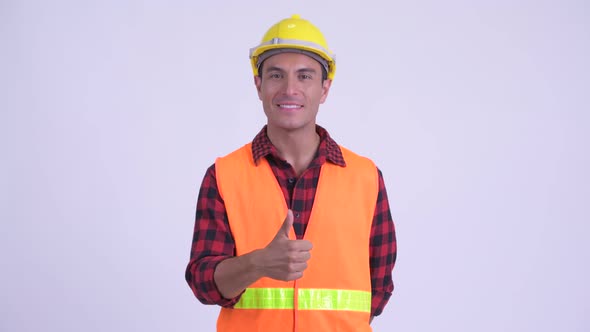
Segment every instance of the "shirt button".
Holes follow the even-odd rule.
[[[295,179],[293,178],[288,178],[288,182],[291,184],[293,184],[295,181]]]
[[[296,212],[294,215],[295,218],[299,218],[300,217],[300,213]]]

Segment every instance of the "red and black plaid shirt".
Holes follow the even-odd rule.
[[[198,299],[205,304],[216,304],[226,307],[231,307],[239,300],[240,296],[232,299],[224,299],[217,288],[213,278],[216,265],[223,260],[235,256],[235,243],[232,236],[224,203],[218,191],[214,164],[207,170],[200,189],[197,205],[195,226],[190,261],[186,270],[186,280]],[[324,128],[317,126],[317,131],[320,136],[320,143],[316,155],[306,171],[298,178],[294,168],[279,156],[277,151],[266,134],[265,126],[252,142],[253,156],[256,161],[263,157],[267,159],[284,195],[287,205],[294,213],[294,230],[297,238],[302,239],[309,220],[317,187],[321,166],[327,161],[343,167],[346,165],[339,147]],[[379,191],[371,229],[370,248],[370,270],[372,289],[372,306],[371,315],[376,316],[380,314],[387,303],[394,288],[391,275],[396,259],[396,237],[382,174],[379,169]]]

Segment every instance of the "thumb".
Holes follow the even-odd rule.
[[[287,215],[277,235],[281,234],[288,238],[289,237],[289,233],[292,227],[293,223],[293,214],[292,210],[288,209]]]

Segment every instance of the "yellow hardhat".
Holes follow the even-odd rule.
[[[268,57],[264,55],[276,54],[280,50],[288,49],[297,50],[312,57],[320,62],[326,68],[328,79],[333,79],[336,69],[335,56],[328,48],[325,38],[318,28],[305,19],[301,19],[299,15],[292,15],[290,18],[284,19],[272,26],[263,37],[261,43],[257,46],[250,49],[250,58],[253,71],[255,76],[257,76],[260,63]],[[267,52],[271,50],[277,51]]]

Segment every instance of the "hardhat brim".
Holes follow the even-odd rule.
[[[261,61],[258,59],[265,56],[262,55],[266,52],[277,49],[296,50],[306,51],[318,56],[322,59],[327,62],[327,69],[325,65],[328,75],[328,79],[333,79],[336,67],[335,55],[320,45],[310,42],[298,40],[291,40],[278,38],[274,38],[251,49],[250,50],[250,58],[253,71],[255,76],[259,75],[258,70]],[[312,56],[315,59],[322,63],[322,62]]]

